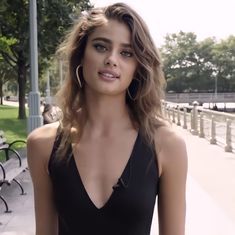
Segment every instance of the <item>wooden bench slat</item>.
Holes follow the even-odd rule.
[[[11,184],[12,181],[14,181],[18,184],[21,189],[22,194],[24,194],[24,190],[21,184],[16,179],[17,176],[27,169],[27,159],[26,157],[22,158],[19,152],[15,150],[12,146],[17,142],[26,143],[24,140],[16,140],[10,143],[8,143],[3,131],[1,129],[0,132],[0,152],[5,152],[6,161],[0,163],[0,189],[1,191],[1,186],[6,183]],[[1,198],[5,205],[6,209],[5,213],[10,211],[7,204],[7,201],[1,195]]]
[[[9,146],[8,144],[2,144],[4,145],[0,145],[0,150],[10,147]]]
[[[1,138],[0,136],[0,147],[2,145],[6,145],[6,139],[5,138]]]
[[[16,168],[12,169],[6,173],[6,178],[2,181],[9,183],[11,183],[16,176],[17,176],[21,173],[22,173],[24,169],[23,167],[18,167],[20,168]]]

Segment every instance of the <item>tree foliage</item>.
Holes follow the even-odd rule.
[[[12,68],[16,70],[19,90],[19,118],[22,119],[26,117],[25,108],[25,96],[27,76],[29,67],[29,0],[2,0],[0,3],[0,53],[5,62],[7,62]],[[81,11],[91,7],[89,0],[41,0],[37,2],[38,36],[39,68],[42,69],[47,65],[46,61],[50,59],[59,43],[61,39],[72,23],[74,18],[78,16]],[[6,48],[5,45],[8,39],[8,45]],[[9,40],[14,43],[9,44]]]
[[[218,42],[213,38],[208,38],[198,42],[196,35],[192,33],[179,32],[178,34],[173,34],[165,36],[165,42],[161,49],[164,65],[164,69],[168,86],[167,90],[177,92],[186,92],[190,91],[211,92],[215,90],[215,80],[217,83],[217,87],[219,92],[235,91],[235,37],[231,36],[224,40]]]
[[[213,61],[215,65],[215,71],[217,76],[218,86],[218,91],[224,92],[225,91],[235,91],[235,36],[231,36],[226,39],[215,45],[213,49]]]
[[[10,81],[11,80],[13,80],[15,76],[15,72],[3,58],[0,54],[0,105],[4,104],[3,103],[3,85]],[[14,83],[15,83],[15,81],[11,82]]]
[[[3,85],[8,81],[13,78],[14,78],[14,72],[11,66],[4,60],[2,55],[0,53],[0,103],[2,106],[3,102]],[[0,37],[0,49],[2,52],[3,53],[7,55],[7,54],[11,54],[11,50],[10,47],[15,44],[17,40],[13,38]]]

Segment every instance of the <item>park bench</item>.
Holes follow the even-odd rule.
[[[17,143],[22,143],[26,144],[26,140],[16,140],[10,143],[8,143],[3,131],[1,129],[0,131],[0,153],[4,153],[1,155],[3,155],[5,159],[1,162],[0,163],[0,198],[3,202],[5,206],[6,210],[4,211],[7,213],[11,212],[11,210],[9,210],[8,204],[6,200],[1,194],[2,188],[5,184],[9,186],[10,186],[12,182],[15,182],[20,187],[21,191],[21,195],[25,194],[24,190],[21,184],[16,178],[17,176],[27,169],[27,161],[26,157],[22,157],[19,152],[19,151],[15,150],[14,145],[19,144]]]

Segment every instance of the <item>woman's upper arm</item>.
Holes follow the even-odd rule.
[[[47,170],[47,166],[53,143],[53,137],[49,134],[47,128],[43,127],[35,130],[29,136],[27,140],[27,155],[29,168],[33,184],[34,192],[35,220],[36,218],[36,235],[54,235],[58,234],[57,229],[57,214],[54,206],[53,197],[52,187],[50,177]]]
[[[159,193],[158,203],[159,223],[159,235],[185,235],[185,226],[186,204],[186,189],[187,167],[187,153],[185,144],[184,140],[172,131],[163,131],[162,135],[161,148],[160,152],[158,154],[158,160],[160,163],[161,171]]]

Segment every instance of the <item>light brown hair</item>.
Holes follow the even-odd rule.
[[[133,122],[136,123],[141,133],[145,136],[147,141],[153,142],[155,130],[160,126],[165,124],[161,109],[161,100],[164,94],[165,79],[164,78],[159,54],[156,48],[146,25],[138,14],[131,8],[127,5],[122,3],[117,3],[103,8],[94,8],[87,12],[82,13],[78,21],[76,22],[59,49],[58,52],[67,58],[68,67],[67,76],[63,86],[58,94],[59,101],[59,105],[63,113],[63,117],[61,121],[61,127],[64,133],[62,141],[64,146],[71,143],[71,128],[75,126],[78,132],[82,132],[82,126],[81,121],[77,117],[78,110],[85,110],[86,104],[84,94],[84,85],[81,89],[77,81],[76,74],[76,67],[81,64],[89,35],[98,27],[104,25],[109,19],[116,20],[127,25],[131,34],[131,43],[136,58],[138,62],[138,66],[134,78],[138,81],[138,85],[131,83],[130,90],[135,90],[135,100],[131,99],[127,92],[126,97],[126,102],[130,110],[130,116]]]

